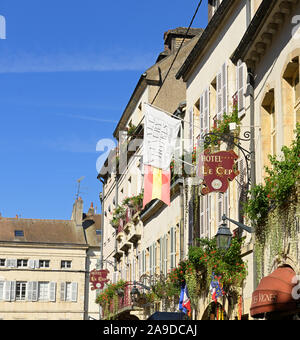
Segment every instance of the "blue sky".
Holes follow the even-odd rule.
[[[81,193],[87,211],[92,201],[100,212],[99,194],[101,190],[100,183],[97,179],[96,162],[101,153],[96,152],[96,144],[100,139],[112,137],[112,133],[142,73],[155,62],[157,56],[163,49],[163,33],[169,29],[188,25],[198,4],[198,0],[188,0],[184,2],[177,0],[151,1],[51,0],[1,0],[0,13],[6,20],[6,40],[0,40],[0,155],[1,159],[0,182],[0,211],[3,217],[13,217],[17,214],[24,218],[59,219],[69,219],[76,193],[77,179],[84,176]],[[204,1],[193,27],[205,27],[207,20],[207,10],[206,1]]]

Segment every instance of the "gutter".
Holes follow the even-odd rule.
[[[252,44],[255,40],[260,30],[265,23],[265,20],[270,14],[278,2],[277,0],[263,0],[263,1],[258,9],[251,22],[239,45],[236,49],[231,57],[232,62],[235,64],[240,60],[246,61],[244,59]]]

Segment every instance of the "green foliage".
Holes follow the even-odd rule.
[[[244,239],[233,238],[229,249],[226,252],[217,248],[216,240],[203,239],[199,240],[199,246],[190,248],[189,253],[189,261],[194,265],[195,269],[203,273],[202,278],[205,282],[206,289],[209,287],[211,278],[214,274],[221,277],[220,281],[224,286],[237,288],[241,286],[247,275],[247,268],[242,258],[241,250],[244,240]]]
[[[245,205],[245,213],[249,219],[253,222],[256,227],[256,234],[259,239],[261,236],[261,228],[266,222],[270,210],[275,207],[279,207],[287,204],[296,190],[296,184],[300,177],[300,125],[298,124],[295,132],[296,134],[296,138],[290,147],[283,146],[282,151],[282,157],[269,157],[271,163],[271,167],[266,167],[266,171],[268,175],[265,179],[265,184],[261,184],[257,185],[250,191],[251,197]]]
[[[96,303],[100,304],[101,306],[105,306],[111,303],[112,302],[114,297],[117,296],[118,296],[118,291],[124,289],[126,285],[126,282],[121,280],[117,283],[108,285],[106,289],[100,294],[98,295],[96,299]]]
[[[205,149],[209,148],[211,146],[217,145],[220,143],[220,139],[217,135],[224,134],[228,134],[230,133],[230,129],[229,127],[231,123],[236,123],[238,128],[239,127],[241,122],[238,116],[238,111],[236,106],[235,106],[232,113],[228,114],[224,113],[222,118],[223,119],[218,121],[216,125],[210,132],[211,133],[216,134],[216,136],[212,135],[210,137],[210,141],[209,143],[205,143]]]

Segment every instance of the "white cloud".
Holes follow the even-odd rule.
[[[79,54],[69,54],[65,53],[39,54],[24,52],[10,52],[4,51],[0,55],[0,73],[29,73],[46,72],[71,72],[94,71],[100,72],[109,71],[139,71],[147,69],[153,62],[154,55],[150,53],[142,55],[138,55],[131,52],[121,51],[114,51],[113,53],[104,55],[103,53],[90,52]]]

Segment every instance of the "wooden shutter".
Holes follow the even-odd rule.
[[[11,281],[11,292],[10,301],[15,301],[16,299],[16,281]]]
[[[161,236],[160,241],[160,275],[163,271],[163,239]]]
[[[0,301],[4,300],[4,294],[5,290],[4,285],[5,287],[5,283],[4,281],[0,281]]]
[[[204,201],[204,197],[200,197],[200,238],[205,238],[205,216]]]
[[[200,97],[199,112],[200,110],[200,139],[201,139],[204,133],[205,128],[203,127],[205,126],[204,121],[205,116],[204,107],[204,95],[203,93]]]
[[[72,282],[71,285],[71,301],[73,302],[77,302],[78,290],[78,283],[76,282]]]
[[[32,300],[30,301],[36,302],[38,299],[38,282],[34,281],[33,283],[32,281]]]
[[[240,60],[239,59],[237,66],[237,89],[238,107],[238,112],[241,112],[244,107],[244,65],[242,61]]]
[[[223,209],[223,195],[220,193],[218,193],[218,224],[220,225],[222,222],[223,212],[224,214]]]
[[[223,104],[222,106],[223,100],[222,93],[223,95],[222,88],[222,72],[219,72],[217,75],[217,101],[216,105],[217,109],[217,121],[221,120],[223,115],[222,109],[223,111]]]
[[[210,109],[209,92],[209,88],[207,88],[204,92],[203,98],[203,102],[204,106],[203,105],[204,118],[203,133],[205,134],[209,133],[210,127]]]
[[[189,133],[190,145],[190,149],[192,152],[194,145],[194,109],[192,108],[190,108],[189,113]]]
[[[33,282],[28,282],[27,285],[26,296],[26,300],[28,301],[32,301],[32,292],[33,286],[32,288]]]
[[[30,259],[28,262],[28,267],[31,269],[35,269],[35,260]]]
[[[66,283],[64,282],[62,282],[60,286],[60,301],[65,301],[66,299]]]
[[[55,302],[56,300],[56,282],[50,282],[49,291],[49,298],[50,302]]]
[[[5,281],[4,288],[4,301],[11,301],[11,290],[12,282],[10,281]]]
[[[206,238],[210,238],[210,234],[211,216],[211,195],[207,195],[206,198],[206,221],[205,236]]]
[[[226,113],[228,114],[227,105],[228,96],[227,91],[227,65],[225,62],[222,67],[222,116],[223,118],[223,114]]]

